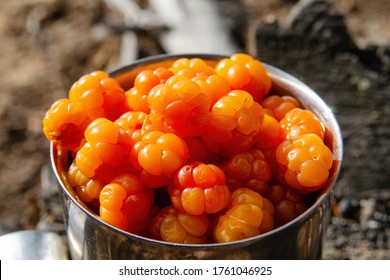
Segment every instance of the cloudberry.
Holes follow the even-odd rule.
[[[217,223],[213,231],[213,234],[215,241],[220,243],[240,240],[258,235],[269,231],[273,229],[274,223],[273,219],[274,211],[272,203],[268,199],[264,198],[258,193],[246,188],[239,188],[232,193],[231,201],[226,213],[219,216]]]
[[[188,148],[189,156],[188,160],[189,162],[196,161],[202,161],[202,162],[206,161],[208,157],[208,153],[209,153],[205,145],[201,140],[201,139],[193,137],[189,137],[184,139],[186,143]]]
[[[226,183],[231,191],[233,191],[239,188],[248,188],[253,190],[263,195],[267,191],[268,183],[271,177],[271,171],[262,152],[257,149],[252,149],[248,151],[241,153],[235,155],[229,160],[222,164],[222,167],[227,179]]]
[[[136,175],[129,173],[123,174],[116,177],[112,180],[112,183],[116,183],[122,186],[126,192],[126,197],[123,204],[121,210],[124,214],[127,222],[126,227],[127,231],[135,233],[140,231],[148,225],[144,221],[150,219],[149,213],[153,204],[154,198],[154,194],[152,189],[143,186],[140,180]]]
[[[245,91],[239,90],[233,90],[227,95],[220,98],[213,107],[211,112],[212,114],[211,119],[204,134],[202,134],[202,138],[209,150],[215,153],[219,153],[224,152],[229,155],[236,153],[243,152],[247,150],[254,145],[256,141],[256,137],[260,130],[264,118],[264,114],[261,105],[254,101],[251,95]]]
[[[152,88],[157,85],[165,83],[166,80],[172,76],[173,76],[173,72],[168,69],[164,67],[159,67],[153,70],[149,69],[141,71],[136,77],[134,82],[134,86],[126,92],[127,103],[130,109],[134,111],[142,111],[146,113],[150,113],[150,109],[147,103],[147,96]]]
[[[286,139],[292,139],[305,134],[313,133],[319,136],[323,141],[325,133],[325,128],[321,121],[311,112],[305,109],[295,108],[288,112],[282,120],[280,120],[280,125],[284,135]]]
[[[108,223],[121,229],[125,229],[127,224],[126,217],[122,210],[123,205],[127,195],[125,189],[119,184],[115,183],[111,183],[104,186],[100,193],[99,199],[100,205],[99,214],[102,219]]]
[[[182,75],[191,78],[195,77],[199,75],[204,75],[208,76],[214,74],[214,68],[207,64],[203,59],[197,58],[187,59],[189,58],[180,58],[173,62],[173,63],[170,69],[173,72],[177,75]]]
[[[283,142],[279,145],[276,151],[276,157],[280,171],[280,180],[289,186],[301,192],[312,192],[323,187],[327,181],[329,174],[329,169],[331,168],[333,161],[333,155],[329,148],[324,144],[319,136],[315,134],[306,134]]]
[[[143,169],[148,173],[154,176],[163,176],[171,179],[176,171],[188,161],[188,149],[184,140],[176,135],[171,133],[166,133],[159,131],[151,131],[143,136],[141,141],[134,144],[131,153],[131,157],[136,166],[139,170]]]
[[[308,209],[303,199],[301,194],[295,191],[280,184],[273,184],[275,185],[270,185],[265,195],[265,197],[273,203],[274,207],[274,214],[275,226],[278,227],[283,225],[289,222],[294,219]]]
[[[278,164],[276,158],[276,151],[277,147],[273,148],[262,148],[260,149],[262,152],[271,171],[271,176],[270,183],[277,182],[278,180],[278,175],[279,171]]]
[[[267,114],[264,114],[264,119],[261,127],[259,132],[256,137],[257,141],[256,143],[256,147],[261,148],[276,148],[279,144],[285,140],[284,137],[283,131],[279,123],[276,119],[271,116]]]
[[[103,220],[112,225],[130,232],[136,233],[141,231],[147,227],[150,216],[150,212],[154,197],[151,189],[143,187],[143,186],[137,177],[133,174],[126,174],[120,175],[112,180],[112,182],[104,186],[100,193],[99,202],[100,200],[100,216]]]
[[[79,102],[88,116],[92,119],[100,118],[103,117],[113,121],[127,110],[127,105],[124,91],[116,80],[108,76],[108,74],[102,71],[96,71],[83,76],[73,84],[69,92],[69,97],[72,101]]]
[[[90,177],[93,177],[100,166],[104,164],[114,168],[119,166],[126,155],[129,155],[130,151],[130,138],[116,123],[104,118],[98,118],[89,124],[85,131],[85,138],[87,142],[81,147],[76,156],[76,163],[81,172]]]
[[[82,173],[79,169],[74,160],[67,172],[67,176],[71,185],[72,185],[75,191],[78,196],[83,202],[88,203],[94,200],[99,200],[100,192],[104,186],[99,180],[91,178]]]
[[[205,244],[208,240],[209,220],[207,214],[193,215],[179,211],[172,206],[169,206],[162,209],[153,219],[150,224],[149,233],[150,237],[159,240],[175,243],[198,244]]]
[[[201,90],[200,86],[185,76],[175,75],[168,79],[165,84],[154,87],[150,92],[147,98],[148,104],[151,110],[149,115],[151,122],[165,132],[175,133],[181,137],[188,137],[199,136],[204,130],[210,119],[210,102],[208,98]]]
[[[192,162],[182,167],[176,174],[174,178],[174,184],[169,186],[169,193],[171,197],[172,204],[180,211],[186,212],[191,215],[199,215],[205,213],[216,213],[226,207],[229,202],[230,196],[230,192],[226,184],[226,178],[223,172],[219,167],[212,164],[206,164],[199,162]]]
[[[302,108],[294,97],[267,95],[273,85],[262,62],[246,54],[235,54],[230,57],[213,63],[199,58],[186,58],[160,63],[165,67],[156,67],[133,73],[134,78],[125,82],[128,86],[125,90],[118,82],[103,71],[96,71],[81,77],[70,89],[68,99],[60,99],[53,104],[43,120],[43,131],[49,140],[55,142],[59,152],[69,154],[64,165],[70,164],[66,174],[68,181],[73,187],[78,199],[108,223],[123,230],[144,236],[175,243],[190,243],[227,242],[247,238],[267,232],[290,221],[306,210],[303,194],[313,192],[326,185],[333,159],[332,151],[324,144],[325,127],[313,113]]]
[[[58,143],[64,150],[73,150],[79,147],[81,142],[84,137],[84,130],[91,121],[84,111],[79,102],[73,102],[69,99],[59,99],[53,103],[43,119],[43,131],[48,140]]]
[[[131,143],[135,144],[134,143],[141,140],[144,134],[155,129],[151,125],[148,114],[144,112],[140,111],[128,111],[119,117],[115,122],[120,127],[129,135],[131,139]]]
[[[284,118],[287,112],[288,112],[295,108],[300,108],[300,104],[299,103],[295,98],[290,96],[286,96],[270,95],[265,98],[261,103],[266,113],[273,117],[278,121],[279,121]]]
[[[261,62],[246,54],[237,53],[228,58],[223,59],[216,65],[215,70],[218,75],[226,79],[229,83],[232,89],[237,89],[244,90],[250,93],[255,101],[259,101],[269,92],[272,83],[263,64]]]
[[[217,75],[209,75],[211,76],[204,75],[200,75],[193,78],[191,79],[194,81],[200,86],[202,92],[206,94],[208,97],[210,101],[210,109],[218,100],[218,99],[228,94],[231,90],[231,88],[228,82],[223,78]]]

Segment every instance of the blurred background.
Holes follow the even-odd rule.
[[[19,230],[38,229],[63,232],[62,209],[58,202],[57,189],[52,180],[49,163],[49,143],[42,134],[42,118],[54,100],[66,96],[72,83],[84,74],[99,69],[109,71],[142,57],[165,53],[212,53],[229,55],[234,52],[246,52],[269,64],[279,67],[299,78],[319,93],[334,111],[342,129],[345,147],[343,167],[337,184],[332,218],[329,226],[323,254],[323,259],[390,259],[390,20],[390,0],[271,0],[267,1],[247,0],[62,0],[0,0],[0,235]]]

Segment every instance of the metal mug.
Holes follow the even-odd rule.
[[[57,179],[64,210],[67,236],[71,259],[240,259],[316,259],[321,258],[322,247],[331,213],[331,204],[334,194],[335,183],[340,170],[343,152],[342,137],[338,123],[330,108],[324,102],[314,91],[299,80],[287,73],[270,65],[264,64],[273,82],[272,93],[276,94],[293,96],[300,101],[303,107],[313,112],[325,125],[326,129],[325,142],[333,152],[334,160],[327,184],[318,195],[310,208],[298,217],[286,224],[267,233],[243,240],[233,242],[217,244],[178,244],[155,240],[133,234],[119,229],[103,221],[78,198],[66,177],[66,172],[69,165],[69,154],[61,151],[55,144],[51,143],[51,164]],[[191,58],[198,57],[214,65],[224,56],[201,54],[184,55],[161,55],[138,60],[131,64],[108,73],[114,78],[126,89],[131,87],[135,77],[140,71],[154,68],[158,66],[169,66],[174,60],[184,57]]]

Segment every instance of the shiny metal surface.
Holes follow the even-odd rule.
[[[51,154],[52,166],[57,178],[62,195],[67,228],[67,234],[71,257],[75,259],[317,259],[321,257],[321,251],[326,228],[329,221],[335,183],[340,169],[343,151],[341,132],[337,122],[330,109],[315,92],[301,82],[290,75],[274,67],[266,65],[273,83],[272,93],[294,96],[307,108],[316,114],[325,125],[327,129],[325,140],[334,153],[334,162],[327,185],[315,200],[312,206],[304,213],[293,221],[266,234],[240,241],[222,244],[189,245],[175,244],[158,241],[138,236],[115,228],[104,222],[77,199],[65,175],[68,165],[68,154],[61,152],[56,145],[51,145]],[[124,88],[129,88],[137,73],[145,69],[157,66],[168,65],[178,58],[183,57],[200,57],[210,62],[214,62],[223,57],[214,55],[195,54],[170,56],[164,55],[140,60],[130,65],[109,73],[118,80]]]
[[[0,259],[5,260],[64,260],[68,259],[68,254],[65,240],[56,233],[34,230],[25,230],[21,231],[18,231],[4,235],[0,237]]]

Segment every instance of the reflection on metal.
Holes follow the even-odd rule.
[[[0,259],[3,260],[65,260],[68,258],[66,245],[63,239],[57,233],[33,230],[26,230],[24,231],[19,231],[7,234],[0,237]]]
[[[329,220],[335,184],[340,169],[343,151],[341,132],[337,122],[329,107],[321,100],[319,96],[303,83],[290,75],[274,67],[266,65],[268,71],[273,82],[272,94],[292,95],[297,98],[303,106],[314,112],[324,123],[327,129],[325,140],[334,153],[334,162],[328,183],[309,209],[294,220],[266,234],[235,242],[220,244],[207,244],[199,245],[177,244],[159,241],[135,235],[118,229],[106,223],[88,209],[75,197],[69,184],[64,176],[67,166],[63,162],[67,162],[66,155],[60,151],[56,145],[52,144],[51,149],[52,166],[57,178],[66,211],[67,231],[73,258],[80,259],[316,259],[321,257],[322,243]],[[166,65],[183,56],[178,55],[172,56],[163,55],[141,60],[110,73],[126,88],[130,86],[129,82],[141,70],[163,64]],[[223,57],[216,55],[193,54],[184,57],[200,57],[207,61],[217,63],[215,62]]]

